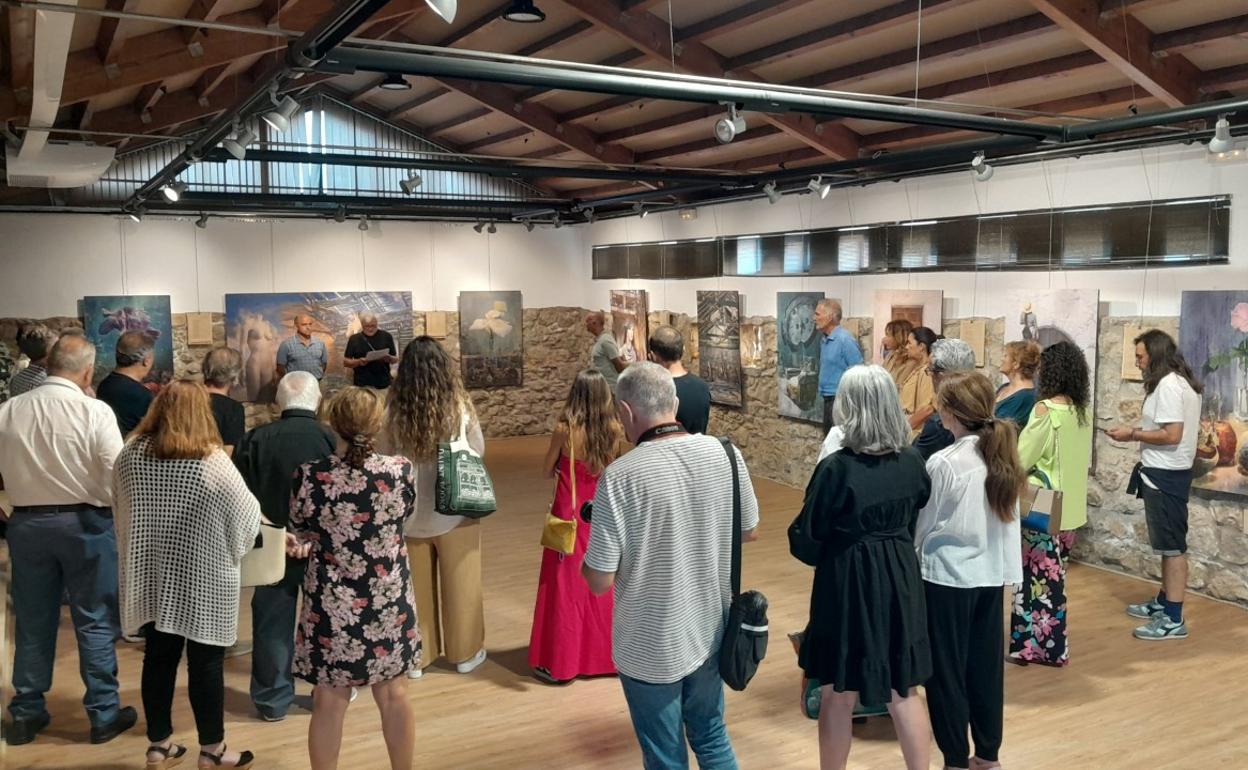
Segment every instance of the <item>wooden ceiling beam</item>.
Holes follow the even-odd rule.
[[[1099,7],[1100,15],[1103,21],[1116,19],[1123,14],[1171,4],[1180,0],[1099,0]]]
[[[141,118],[146,114],[166,95],[167,90],[163,83],[152,83],[143,87],[140,91],[134,103],[134,110],[139,113]]]
[[[651,58],[665,63],[672,62],[683,71],[708,77],[723,77],[727,74],[723,58],[703,43],[695,41],[683,43],[674,51],[671,44],[671,31],[669,25],[650,13],[622,14],[612,0],[560,0],[568,7],[587,20],[637,48]],[[842,125],[833,125],[830,130],[819,130],[812,116],[791,115],[762,115],[763,119],[794,137],[836,159],[857,156],[858,136]],[[738,79],[761,82],[761,78],[746,68],[732,73]]]
[[[1092,0],[1030,0],[1032,5],[1133,81],[1170,107],[1177,107],[1197,101],[1200,70],[1179,53],[1160,58],[1153,56],[1154,34],[1128,12],[1110,23],[1102,23],[1098,5]]]
[[[814,148],[806,147],[769,153],[765,155],[709,166],[709,169],[745,172],[771,168],[782,169],[792,164],[807,162],[823,159],[822,155]]]
[[[685,111],[614,131],[601,133],[601,137],[606,141],[618,141],[646,135],[708,118],[725,114],[725,109],[718,105],[708,105]]]
[[[780,13],[812,3],[815,0],[752,0],[743,5],[682,28],[676,38],[677,42],[702,41],[736,31]]]
[[[488,135],[472,142],[461,145],[461,149],[467,153],[471,153],[487,147],[505,142],[531,134],[532,130],[524,126],[521,126],[510,130],[491,135]]]
[[[636,153],[636,163],[650,163],[672,157],[690,154],[718,148],[723,146],[712,136],[683,143],[677,145]],[[770,125],[764,125],[749,129],[735,138],[732,144],[735,148],[739,144],[770,137],[783,133],[780,129]]]
[[[112,17],[102,17],[97,32],[94,48],[100,63],[106,67],[116,68],[118,60],[121,56],[125,41],[118,36],[123,19]],[[107,0],[105,9],[116,12],[133,11],[137,5],[137,0]]]
[[[1164,51],[1168,52],[1176,49],[1197,46],[1210,42],[1231,37],[1248,36],[1248,15],[1241,15],[1168,32],[1153,34],[1153,52]]]
[[[197,99],[203,102],[224,82],[230,64],[220,64],[203,71],[192,88]]]
[[[1208,93],[1224,89],[1248,86],[1248,63],[1219,68],[1207,71],[1202,79],[1201,86],[1202,92]]]
[[[280,27],[280,22],[285,21],[282,17],[291,11],[301,0],[264,0],[259,7],[265,21],[266,26],[279,25]]]
[[[399,120],[411,112],[428,103],[442,96],[452,93],[450,89],[442,87],[435,87],[431,91],[404,102],[386,112],[384,117],[388,121]]]
[[[785,58],[789,58],[865,35],[914,23],[920,8],[919,0],[901,0],[888,6],[835,22],[782,41],[764,46],[727,59],[726,68],[731,71],[746,67],[754,67]],[[971,0],[926,0],[920,5],[924,20],[935,14],[967,4]]]
[[[522,56],[532,56],[559,45],[579,38],[595,31],[595,26],[584,19],[547,36],[517,51],[515,55]]]
[[[493,110],[486,107],[471,110],[435,124],[429,125],[421,129],[421,133],[430,137],[438,135],[458,126],[469,123],[494,114]]]
[[[194,0],[185,15],[186,19],[196,21],[216,21],[222,14],[223,8],[226,4],[226,0]],[[208,36],[210,30],[194,27],[180,27],[188,45],[199,43]]]
[[[10,7],[6,9],[8,25],[8,44],[10,89],[0,89],[0,105],[16,108],[19,103],[28,106],[32,100],[33,80],[33,66],[36,12],[32,9]]]
[[[248,74],[241,73],[230,78],[226,87],[217,90],[206,98],[207,104],[202,104],[191,88],[174,92],[162,99],[149,110],[147,121],[130,105],[97,112],[92,119],[93,130],[132,133],[158,133],[188,122],[212,116],[229,109],[235,100],[234,91],[251,87],[254,82]]]

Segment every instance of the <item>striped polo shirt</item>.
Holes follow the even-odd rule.
[[[584,563],[595,571],[614,573],[613,658],[619,672],[633,679],[656,684],[674,683],[698,669],[719,647],[731,594],[730,584],[732,511],[731,468],[720,440],[707,435],[688,435],[643,443],[608,466],[600,478],[595,495],[590,539]],[[743,532],[756,528],[759,519],[757,502],[744,461],[734,447],[739,470]]]
[[[286,368],[286,372],[305,371],[310,373],[319,380],[323,378],[328,359],[327,348],[321,340],[315,337],[306,345],[299,339],[297,334],[283,341],[278,349],[276,363]]]

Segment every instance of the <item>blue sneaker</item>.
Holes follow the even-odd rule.
[[[1188,637],[1188,630],[1185,623],[1181,621],[1177,623],[1170,620],[1168,616],[1163,613],[1155,616],[1146,624],[1135,629],[1133,635],[1138,639],[1150,641],[1159,641],[1173,639],[1184,639]]]
[[[1154,599],[1143,603],[1128,605],[1126,611],[1129,616],[1140,619],[1148,620],[1156,615],[1164,612],[1164,607]]]

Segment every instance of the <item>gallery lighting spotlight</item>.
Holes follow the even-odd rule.
[[[359,223],[357,227],[362,232],[369,231],[369,223],[366,215],[363,216],[361,216]]]
[[[176,203],[187,190],[189,186],[184,182],[176,181],[162,187],[161,191],[166,200],[172,203]]]
[[[482,232],[484,228],[484,222],[479,219],[473,227],[474,231],[478,233],[478,234]]]
[[[832,188],[830,183],[824,183],[821,176],[815,176],[808,183],[808,189],[813,193],[818,194],[821,199],[826,199]]]
[[[526,231],[531,232],[533,231],[535,227],[534,223],[530,220],[526,220],[524,224]]]
[[[746,123],[744,117],[739,114],[736,103],[728,103],[728,115],[717,120],[714,127],[714,135],[718,142],[722,144],[730,143],[735,137],[746,130]]]
[[[132,222],[140,223],[146,213],[146,209],[142,206],[140,206],[135,209],[126,213]]]
[[[412,171],[407,178],[400,181],[400,187],[405,194],[413,195],[423,182],[421,175],[416,171]]]
[[[292,97],[288,95],[284,97],[279,101],[275,91],[270,95],[275,108],[262,114],[262,118],[275,132],[284,133],[289,130],[291,121],[299,108],[298,102]]]
[[[492,220],[487,227],[487,231],[489,234],[493,234],[497,233],[497,226]]]
[[[1215,125],[1215,132],[1214,137],[1208,142],[1208,150],[1212,155],[1229,151],[1232,147],[1232,138],[1230,134],[1230,125],[1227,115],[1220,115]]]
[[[205,213],[201,213],[201,214],[195,223],[196,227],[200,229],[206,229],[208,224],[209,216]]]
[[[547,15],[537,7],[532,0],[512,0],[511,4],[502,14],[502,18],[508,21],[520,23],[537,23],[545,21]]]
[[[585,209],[585,214],[587,222],[592,223],[596,222],[597,217],[596,213],[593,207],[589,207]]]
[[[553,221],[553,225],[555,229],[560,229],[563,223],[560,218],[556,215]]]
[[[975,155],[971,163],[971,169],[973,170],[976,181],[985,182],[991,179],[994,173],[994,168],[986,162],[985,153],[981,151]]]
[[[333,218],[335,222],[340,223],[344,222],[346,218],[346,209],[345,205],[339,205],[336,210]]]
[[[781,200],[782,194],[777,190],[775,182],[769,182],[764,185],[763,190],[770,204],[774,205]]]
[[[235,136],[223,140],[222,147],[232,156],[237,160],[244,160],[247,146],[254,142],[257,138],[255,133],[249,128],[245,128],[240,130],[236,129]]]
[[[449,23],[453,22],[457,11],[457,0],[425,0],[427,5],[439,16]]]
[[[410,90],[412,86],[400,73],[387,73],[383,80],[378,86],[380,89],[397,91],[402,90]]]

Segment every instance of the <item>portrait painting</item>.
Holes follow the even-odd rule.
[[[914,327],[926,327],[938,334],[942,334],[943,320],[943,292],[939,290],[878,290],[874,296],[873,323],[873,362],[882,365],[888,353],[884,348],[885,328],[888,323],[895,320],[906,320]]]
[[[169,295],[133,295],[129,296],[85,296],[79,306],[86,336],[97,348],[92,382],[97,384],[114,369],[117,339],[125,332],[138,331],[148,334],[153,343],[154,363],[143,384],[154,392],[173,378],[174,370],[173,337]]]
[[[814,315],[817,304],[824,298],[824,292],[777,292],[777,359],[778,411],[781,416],[822,424],[823,407],[818,388],[822,335],[815,324]]]
[[[617,346],[624,361],[628,363],[647,360],[646,346],[648,339],[648,302],[645,290],[610,290],[610,317],[612,332]]]
[[[710,389],[712,403],[735,407],[743,406],[743,381],[740,342],[740,294],[734,291],[697,291],[698,327],[699,373]]]
[[[1203,386],[1202,411],[1194,472],[1193,487],[1239,496],[1248,496],[1248,291],[1186,291],[1182,293],[1179,327],[1179,345],[1181,353]]]
[[[523,380],[523,313],[521,291],[469,291],[459,293],[459,316],[461,364],[465,387],[473,388],[490,388],[522,385]]]

